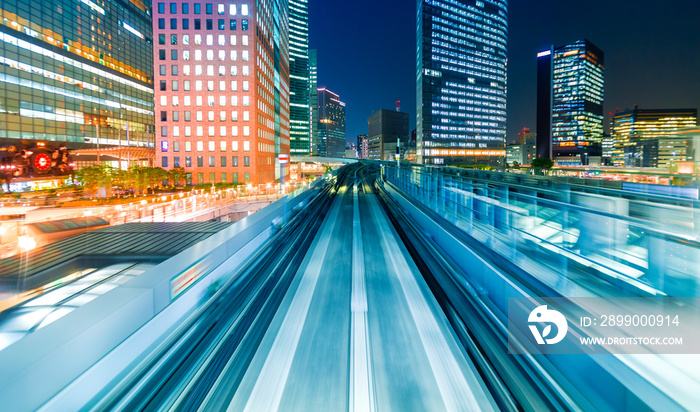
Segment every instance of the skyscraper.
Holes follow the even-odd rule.
[[[410,140],[409,115],[395,110],[382,109],[372,113],[368,119],[368,158],[376,160],[394,160],[396,152],[397,140],[400,140],[401,148],[406,149]]]
[[[131,146],[146,146],[148,140],[153,141],[153,72],[150,1],[106,2],[55,0],[37,1],[4,1],[0,2],[0,82],[0,143],[16,145],[21,140],[39,140],[61,142],[71,149],[95,147],[99,142],[100,146],[127,144],[127,129]]]
[[[418,0],[417,59],[417,140],[418,162],[426,164],[503,164],[505,153],[506,115],[507,0]]]
[[[286,0],[276,2],[239,0],[222,3],[195,3],[180,0],[158,4],[153,20],[153,31],[157,41],[154,47],[154,60],[157,67],[156,82],[156,127],[158,142],[158,165],[166,168],[183,167],[192,183],[269,183],[278,178],[277,154],[289,152],[289,80],[288,8]]]
[[[318,155],[318,92],[317,69],[317,49],[309,49],[309,98],[310,138],[310,155]]]
[[[555,158],[559,155],[578,155],[582,158],[591,153],[599,153],[603,132],[604,57],[603,52],[589,41],[585,39],[568,45],[543,51],[538,54],[537,111],[538,157],[548,157]],[[547,142],[551,145],[548,151]]]
[[[289,0],[290,54],[289,60],[290,78],[290,150],[292,155],[299,156],[308,156],[310,152],[310,126],[309,85],[310,81],[308,47],[308,9],[307,0]]]
[[[346,121],[345,112],[345,103],[340,100],[338,95],[331,91],[324,88],[318,88],[318,155],[325,157],[343,158],[345,155],[345,125]]]

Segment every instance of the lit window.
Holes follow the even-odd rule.
[[[242,35],[242,45],[247,46],[248,44],[248,35]]]
[[[238,136],[238,126],[232,126],[231,131],[231,135],[234,137]],[[235,148],[232,150],[236,151],[237,149],[237,142],[233,142],[232,144],[233,144]]]
[[[225,50],[219,50],[218,55],[219,62],[220,61],[224,61],[225,59]]]
[[[201,76],[202,74],[202,65],[195,65],[195,75],[197,76]]]
[[[195,83],[195,91],[202,91],[202,86],[203,82],[200,80],[196,80]]]
[[[248,76],[249,74],[249,67],[248,65],[244,65],[243,67],[242,65],[242,75],[244,76]]]
[[[207,75],[209,76],[213,76],[214,74],[214,66],[212,65],[208,65],[207,68]]]
[[[235,46],[237,43],[237,36],[235,35],[230,35],[230,45],[231,45]]]
[[[225,13],[225,5],[223,4],[218,4],[217,7],[217,13],[221,15]]]
[[[249,89],[249,80],[248,82],[247,80],[242,82],[242,90],[244,91],[248,91]]]
[[[243,96],[243,106],[249,106],[250,104],[250,97],[248,96]]]
[[[190,66],[188,65],[184,65],[183,68],[183,73],[185,76],[189,76],[190,74]]]
[[[226,82],[224,81],[219,81],[219,91],[225,91],[225,86]]]
[[[212,61],[214,58],[214,51],[212,50],[207,50],[207,61]]]
[[[247,152],[250,151],[250,142],[248,141],[244,141],[243,144],[243,151]]]
[[[235,81],[231,81],[231,91],[237,91],[238,89],[237,85],[237,81],[233,80]]]
[[[160,105],[163,106],[167,106],[167,96],[161,96],[160,99]]]
[[[208,144],[208,151],[213,152],[211,151],[215,151],[215,141],[209,141]],[[211,130],[214,127],[210,127]]]
[[[204,150],[204,148],[203,141],[197,141],[197,151],[199,152],[203,152]],[[199,132],[198,131],[198,136],[202,135]],[[201,126],[197,128],[200,129],[201,129]]]
[[[246,122],[250,120],[250,112],[248,111],[243,111],[243,121],[247,121]]]
[[[226,97],[225,95],[221,95],[220,97],[219,95],[219,104],[222,108],[223,107],[226,105]]]
[[[244,61],[248,61],[249,59],[249,51],[247,50],[243,50],[242,53],[242,60]]]
[[[242,6],[241,4],[241,14],[245,16],[249,15],[248,14],[248,6],[247,4],[243,4]]]
[[[220,137],[225,137],[226,135],[226,126],[220,126],[220,133],[219,131]],[[223,151],[225,150],[225,146],[222,150]],[[221,143],[226,143],[224,142],[223,142]]]
[[[218,45],[223,46],[226,44],[225,37],[225,35],[218,35]]]
[[[209,34],[206,38],[206,44],[209,45],[213,45],[213,35]]]
[[[249,136],[250,134],[250,127],[248,126],[244,126],[243,129],[243,135],[245,136]]]
[[[237,9],[236,4],[231,4],[229,7],[229,11],[230,15],[236,15],[237,11]]]
[[[199,34],[195,34],[195,45],[201,45],[202,39],[201,35]]]
[[[237,51],[235,50],[231,50],[230,53],[230,60],[233,61],[237,61]]]
[[[185,96],[184,97],[184,106],[191,106],[191,97],[187,95]]]

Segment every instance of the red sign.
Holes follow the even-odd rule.
[[[43,154],[38,154],[35,158],[35,166],[38,170],[43,171],[44,171],[48,170],[51,166],[51,161],[50,157],[46,154],[41,153]]]
[[[280,164],[284,164],[289,163],[290,159],[290,156],[287,154],[279,154],[278,156],[278,160]]]

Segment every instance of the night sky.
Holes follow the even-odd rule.
[[[605,52],[605,114],[636,105],[642,108],[700,108],[700,0],[574,1],[550,0],[510,0],[509,5],[508,119],[507,140],[512,142],[524,125],[535,130],[536,100],[536,53],[552,44],[560,46],[586,37]],[[318,49],[319,71],[319,85],[338,93],[347,106],[347,139],[354,142],[356,134],[367,134],[367,116],[375,110],[383,108],[393,109],[396,100],[401,100],[402,111],[410,113],[411,129],[415,128],[416,4],[415,0],[309,0],[310,47]]]

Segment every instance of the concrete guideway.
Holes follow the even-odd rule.
[[[400,242],[368,184],[354,184],[348,179],[340,189],[328,214],[298,273],[298,278],[290,288],[227,410],[354,410],[495,410],[494,403],[474,369],[458,345],[441,310],[405,248],[400,248]]]

